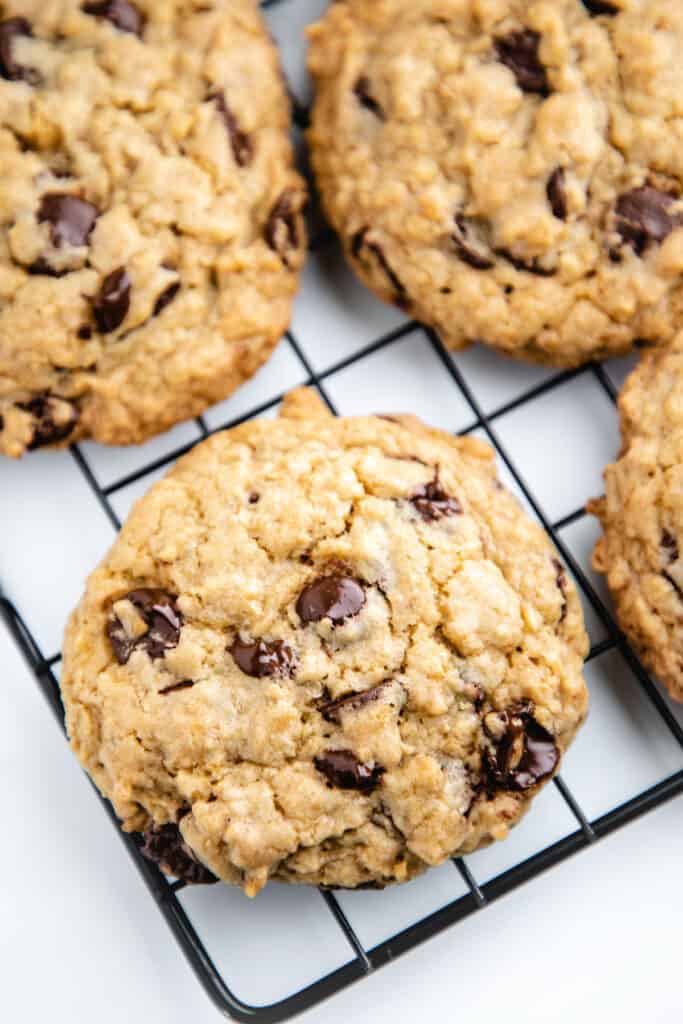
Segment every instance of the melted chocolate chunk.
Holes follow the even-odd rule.
[[[176,692],[191,688],[195,685],[195,682],[191,680],[185,680],[165,687],[157,692],[161,695],[167,695]]]
[[[147,632],[136,638],[129,635],[118,617],[113,612],[107,625],[107,633],[115,656],[120,664],[126,664],[134,650],[139,649],[145,650],[151,659],[157,659],[163,657],[166,651],[175,648],[179,642],[183,618],[176,604],[176,597],[161,589],[149,588],[140,588],[127,594],[126,599],[131,602],[147,626]]]
[[[39,395],[24,403],[18,403],[18,407],[31,415],[34,419],[33,436],[27,450],[35,450],[48,445],[56,444],[68,438],[75,428],[79,418],[78,410],[72,402],[63,398],[46,394]]]
[[[92,301],[93,313],[98,329],[101,334],[111,333],[121,325],[128,313],[130,306],[130,297],[132,282],[125,268],[120,267],[105,278],[99,292]]]
[[[564,621],[567,611],[567,577],[564,567],[558,559],[553,558],[553,565],[556,571],[556,584],[563,597],[563,605],[560,616],[559,625]]]
[[[364,227],[354,233],[351,238],[351,255],[356,259],[360,258],[361,251],[365,241],[365,237],[369,229],[368,227]]]
[[[582,0],[584,7],[592,14],[597,16],[604,15],[614,15],[619,13],[620,9],[617,5],[606,0]]]
[[[250,136],[241,129],[237,117],[227,104],[224,94],[217,92],[209,95],[208,100],[214,102],[224,122],[230,141],[231,146],[236,163],[241,167],[245,166],[251,161],[253,154],[253,146]]]
[[[661,548],[665,559],[668,565],[675,563],[679,557],[679,552],[678,543],[676,537],[667,530],[663,529],[661,537]],[[678,583],[668,571],[663,571],[662,575],[670,584],[680,599],[683,599],[683,591]]]
[[[454,218],[455,230],[451,236],[457,254],[462,261],[477,270],[483,270],[490,269],[495,265],[490,249],[484,240],[479,235],[475,222],[465,217],[462,212],[458,212]]]
[[[31,85],[39,85],[42,81],[42,75],[35,69],[21,65],[13,57],[14,40],[19,37],[32,37],[32,28],[29,21],[22,17],[15,17],[0,21],[0,77],[12,81],[24,81]]]
[[[41,257],[32,264],[26,268],[27,272],[33,276],[46,276],[58,279],[67,275],[70,271],[66,269],[64,270],[57,270],[50,265],[45,258]]]
[[[676,201],[676,197],[645,184],[618,197],[616,205],[616,229],[626,243],[630,244],[638,255],[642,255],[651,243],[661,243],[676,228],[683,225],[683,213],[670,214],[670,208]]]
[[[264,234],[265,239],[270,248],[278,254],[284,263],[288,266],[288,257],[290,250],[297,250],[301,241],[298,217],[299,213],[299,207],[298,194],[295,189],[289,188],[284,191],[271,210],[265,227]]]
[[[669,564],[677,561],[679,557],[679,550],[676,537],[667,530],[663,528],[661,536],[661,546]]]
[[[297,601],[296,610],[303,623],[316,622],[328,617],[334,625],[339,625],[349,618],[358,614],[365,604],[366,599],[364,589],[358,581],[352,578],[339,575],[328,575],[317,579],[303,589]]]
[[[404,300],[407,294],[405,287],[389,263],[379,243],[367,243],[367,248],[374,254],[378,262],[398,296],[399,300]]]
[[[507,260],[516,270],[533,274],[538,276],[547,277],[555,276],[556,271],[554,268],[547,268],[542,265],[535,259],[531,261],[527,261],[515,255],[507,249],[497,249],[496,253]]]
[[[160,294],[155,303],[152,316],[156,317],[174,300],[180,290],[181,286],[180,281],[176,281],[167,286],[165,290]]]
[[[354,234],[351,239],[351,253],[356,258],[362,258],[362,253],[364,249],[373,254],[395,291],[399,305],[404,303],[407,297],[406,289],[389,263],[379,243],[366,240],[370,228],[364,227]]]
[[[107,20],[121,31],[131,33],[141,38],[145,23],[145,17],[135,5],[128,0],[99,0],[99,2],[83,3],[82,8],[84,13],[103,18]]]
[[[376,701],[381,695],[386,684],[380,684],[367,690],[359,692],[352,692],[335,699],[318,704],[317,709],[327,721],[339,723],[342,711],[356,711]]]
[[[51,223],[51,239],[56,248],[66,245],[77,247],[86,245],[99,215],[97,208],[92,204],[75,196],[59,193],[52,193],[43,195],[38,213],[38,221]]]
[[[156,864],[164,873],[169,874],[189,884],[211,884],[218,881],[211,871],[198,861],[192,850],[184,841],[177,825],[167,824],[162,826],[153,826],[142,835],[144,841],[141,851],[146,858]]]
[[[435,521],[462,513],[462,507],[459,501],[447,493],[441,486],[437,475],[435,479],[421,486],[415,490],[409,499],[422,518],[426,521]]]
[[[236,664],[247,675],[257,678],[276,675],[292,675],[294,664],[294,656],[290,646],[281,641],[268,642],[263,640],[258,640],[250,643],[244,642],[238,637],[233,643],[229,650]]]
[[[358,760],[355,754],[349,750],[328,750],[314,760],[316,769],[326,776],[330,785],[343,789],[355,789],[367,792],[374,790],[378,785],[385,770],[379,765],[371,766]]]
[[[506,728],[502,737],[497,741],[495,752],[487,751],[485,762],[490,787],[518,791],[526,790],[551,776],[559,761],[559,751],[553,737],[534,719],[530,705],[519,705],[503,713]]]
[[[385,120],[384,112],[378,101],[372,96],[370,84],[369,80],[367,76],[360,76],[357,80],[353,90],[354,94],[357,98],[362,106],[374,114],[380,120]]]
[[[565,170],[559,166],[552,174],[549,179],[547,185],[547,194],[554,216],[561,220],[566,221],[568,214],[567,202],[565,188]]]
[[[540,35],[533,30],[525,29],[510,34],[495,41],[495,49],[499,60],[513,72],[520,88],[525,92],[538,94],[545,97],[550,91],[546,70],[540,60],[539,53]]]

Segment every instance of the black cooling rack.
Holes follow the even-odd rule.
[[[267,1006],[252,1006],[239,999],[227,985],[177,897],[185,883],[171,881],[141,855],[136,838],[122,834],[111,806],[102,799],[103,805],[198,978],[218,1009],[227,1017],[264,1024],[283,1021],[311,1007],[473,913],[484,910],[493,901],[677,795],[683,794],[683,769],[599,817],[591,819],[560,776],[552,781],[576,821],[575,831],[480,886],[462,859],[453,861],[466,886],[466,894],[376,946],[366,950],[333,892],[319,893],[350,946],[350,960],[339,969],[282,1000]],[[583,593],[606,629],[606,638],[592,647],[587,660],[618,649],[659,717],[661,726],[683,750],[683,730],[660,692],[620,632],[612,616],[563,539],[560,530],[585,516],[583,507],[555,522],[550,522],[497,433],[498,418],[581,375],[591,375],[613,403],[616,397],[614,386],[603,366],[596,364],[551,376],[487,415],[467,381],[434,333],[414,322],[409,322],[373,340],[354,354],[316,373],[299,341],[290,330],[285,339],[305,371],[308,385],[315,388],[333,413],[338,413],[325,385],[329,377],[414,333],[422,332],[450,378],[454,390],[471,410],[471,424],[460,433],[484,433],[573,573]],[[0,613],[63,730],[64,716],[55,669],[61,655],[43,653],[16,607],[0,590]],[[101,488],[81,447],[74,445],[70,453],[112,525],[119,529],[121,523],[109,498],[124,488],[172,462],[192,446],[186,445]],[[284,396],[279,394],[220,427],[224,429],[274,409]],[[313,238],[313,250],[335,244],[330,232],[324,229]],[[307,110],[294,98],[294,119],[299,128],[306,127]],[[196,422],[203,438],[211,433],[202,416]],[[265,0],[264,8],[297,0]]]
[[[220,1011],[234,1019],[265,1024],[282,1021],[314,1005],[490,903],[554,865],[683,792],[683,769],[592,821],[560,776],[552,780],[576,820],[576,831],[479,887],[465,863],[458,858],[454,863],[467,886],[468,893],[372,949],[365,949],[333,893],[319,893],[350,944],[352,959],[340,969],[279,1002],[263,1007],[250,1006],[236,997],[224,981],[176,896],[185,883],[170,881],[140,854],[136,838],[122,834],[109,803],[101,801],[202,985]],[[327,377],[384,346],[390,346],[414,330],[423,330],[458,390],[472,410],[472,425],[462,432],[483,431],[550,535],[605,627],[608,637],[591,648],[588,661],[614,648],[622,654],[663,724],[683,749],[683,731],[660,692],[626,642],[611,615],[561,537],[559,530],[585,515],[582,508],[554,523],[549,521],[496,433],[496,418],[581,374],[592,374],[613,401],[615,388],[601,365],[592,365],[571,373],[559,373],[486,416],[470,388],[436,336],[413,322],[371,342],[357,354],[316,375],[293,334],[286,338],[308,371],[308,385],[315,387],[333,412],[337,411],[324,386]],[[64,715],[54,668],[61,655],[45,656],[11,601],[0,595],[0,612],[62,728]],[[121,525],[109,499],[112,494],[153,470],[173,461],[187,449],[182,448],[105,488],[100,487],[79,446],[73,446],[70,452],[113,525]],[[279,404],[282,394],[227,425],[232,426]],[[210,433],[200,418],[198,422],[204,437]]]

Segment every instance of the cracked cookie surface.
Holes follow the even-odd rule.
[[[679,333],[668,348],[644,354],[638,367],[629,377],[620,395],[619,406],[623,443],[618,459],[605,470],[606,496],[589,504],[589,510],[600,518],[604,533],[596,546],[593,559],[594,569],[605,574],[615,603],[619,624],[649,669],[665,684],[674,699],[683,701],[683,333]]]
[[[200,444],[138,503],[108,556],[92,576],[67,629],[62,687],[72,747],[128,830],[145,833],[145,852],[165,869],[197,882],[217,877],[255,894],[269,878],[330,886],[384,886],[506,835],[556,768],[587,710],[581,662],[587,646],[578,596],[547,538],[496,480],[493,452],[484,443],[431,430],[412,417],[333,419],[309,390],[288,395],[278,421],[252,421]]]
[[[637,339],[670,340],[683,314],[683,161],[680,138],[683,127],[683,6],[676,0],[429,0],[339,0],[311,30],[309,65],[318,88],[309,139],[324,207],[358,276],[378,294],[434,328],[452,350],[478,340],[520,358],[569,367],[627,350]]]
[[[66,444],[87,436],[111,444],[138,443],[226,397],[264,362],[287,326],[306,245],[302,217],[305,189],[293,166],[288,102],[275,49],[254,0],[109,0],[92,4],[74,0],[1,0],[0,13],[0,454],[18,457],[27,449]]]

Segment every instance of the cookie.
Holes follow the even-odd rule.
[[[318,87],[310,134],[313,162],[328,219],[341,236],[349,262],[363,281],[379,295],[435,329],[451,350],[479,340],[521,359],[568,367],[628,350],[636,339],[670,340],[683,314],[683,173],[680,97],[683,86],[683,5],[672,0],[398,0],[340,0],[310,31],[309,65]]]
[[[306,246],[301,211],[305,195],[302,181],[293,169],[288,102],[276,53],[254,0],[103,0],[3,0],[0,9],[0,454],[17,457],[30,448],[65,445],[86,436],[114,445],[140,442],[226,397],[265,361],[287,325]]]
[[[581,672],[587,645],[578,595],[547,538],[496,480],[494,454],[486,444],[431,430],[412,417],[333,419],[307,390],[286,399],[280,420],[252,421],[200,444],[137,504],[113,548],[91,579],[67,630],[62,687],[72,747],[129,831],[144,833],[144,851],[166,871],[194,882],[219,878],[254,894],[270,879],[337,887],[382,887],[506,835],[554,771],[586,713],[587,694]]]
[[[589,503],[589,510],[600,518],[604,533],[594,549],[593,567],[605,575],[616,606],[619,624],[646,666],[663,682],[674,699],[683,702],[683,502],[683,333],[679,333],[669,347],[646,353],[624,387],[619,400],[623,445],[617,461],[605,469],[606,494],[602,499]]]

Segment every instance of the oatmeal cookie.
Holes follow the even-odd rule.
[[[544,533],[496,481],[494,453],[484,443],[431,430],[412,417],[335,419],[305,390],[286,399],[280,420],[251,421],[200,444],[137,504],[108,556],[92,576],[67,631],[62,687],[72,747],[128,830],[145,833],[145,851],[166,871],[195,882],[219,878],[255,894],[270,879],[339,887],[385,886],[506,835],[554,772],[586,713],[587,697],[581,669],[587,646],[578,594]]]
[[[64,445],[85,437],[116,445],[142,441],[226,397],[265,361],[287,325],[306,244],[301,213],[306,193],[292,163],[288,103],[276,53],[254,0],[103,0],[1,0],[0,15],[0,454],[16,457],[33,448]]]
[[[657,342],[671,339],[683,314],[683,106],[683,4],[674,0],[340,0],[310,31],[309,65],[318,90],[308,139],[325,209],[358,276],[381,297],[434,328],[451,350],[479,340],[520,359],[570,367],[628,350],[637,338]]]

